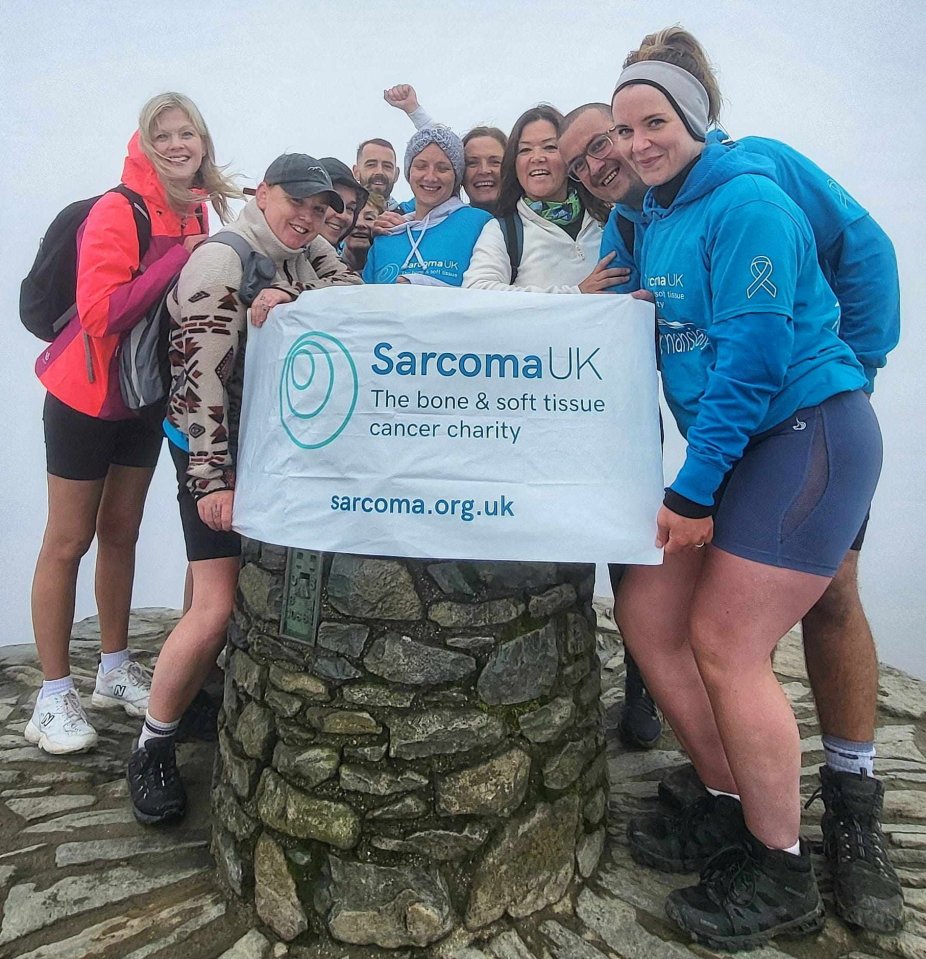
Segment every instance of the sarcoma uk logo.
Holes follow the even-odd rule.
[[[282,425],[294,443],[302,449],[318,449],[327,445],[337,438],[348,424],[356,406],[359,388],[356,366],[349,352],[341,342],[329,334],[313,331],[302,334],[291,347],[284,361],[280,382],[280,413]]]

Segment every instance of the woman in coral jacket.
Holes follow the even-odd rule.
[[[47,458],[48,518],[34,576],[32,595],[33,631],[45,678],[25,738],[50,753],[69,753],[91,748],[98,738],[84,711],[70,675],[68,647],[73,618],[78,567],[95,536],[98,542],[95,585],[101,632],[101,662],[91,703],[98,708],[123,708],[129,715],[144,716],[151,679],[129,656],[127,631],[134,572],[135,546],[147,491],[160,450],[161,434],[127,409],[120,394],[117,359],[121,336],[143,318],[208,233],[203,200],[211,200],[223,221],[227,215],[227,199],[238,192],[216,167],[212,140],[197,107],[187,97],[167,92],[150,100],[141,111],[138,129],[130,140],[121,182],[142,197],[152,226],[149,248],[141,258],[134,213],[127,196],[109,191],[95,204],[78,234],[77,314],[39,358],[35,369],[47,392],[43,415]]]

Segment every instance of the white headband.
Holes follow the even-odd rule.
[[[704,142],[708,126],[709,98],[703,85],[688,71],[674,64],[659,60],[641,60],[623,69],[614,91],[615,96],[624,86],[641,83],[655,87],[663,93],[684,123],[692,137]]]

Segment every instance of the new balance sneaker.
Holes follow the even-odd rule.
[[[630,653],[625,650],[625,696],[618,728],[618,734],[623,744],[629,748],[648,749],[655,747],[662,733],[662,723],[656,706]]]
[[[694,766],[690,762],[673,769],[662,778],[657,789],[659,799],[668,806],[676,810],[680,810],[708,794]]]
[[[824,924],[824,911],[807,846],[802,841],[800,855],[768,849],[748,833],[743,841],[720,852],[706,864],[697,885],[676,890],[667,897],[666,914],[696,941],[714,949],[731,950],[757,948],[775,936],[800,936],[818,932]]]
[[[186,792],[176,764],[175,744],[173,736],[148,740],[147,745],[136,748],[129,760],[127,770],[127,779],[135,818],[142,824],[162,824],[179,821],[186,814]]]
[[[741,842],[747,834],[740,802],[727,796],[715,797],[705,792],[704,796],[687,806],[678,814],[656,813],[632,818],[628,825],[627,836],[632,858],[637,862],[664,872],[687,872],[700,870],[710,858],[727,846]]]
[[[91,700],[91,706],[102,709],[121,708],[129,715],[135,717],[143,717],[147,711],[152,674],[138,663],[128,660],[106,673],[98,671],[95,688]]]
[[[72,688],[64,692],[37,698],[32,717],[25,727],[24,736],[28,742],[51,754],[64,754],[78,752],[92,748],[98,742],[98,735],[88,720],[76,690]]]
[[[820,770],[822,785],[807,804],[822,793],[825,809],[822,819],[824,853],[832,873],[834,894],[837,912],[845,921],[874,932],[891,933],[899,931],[903,924],[903,895],[898,877],[890,862],[880,822],[884,791],[883,783],[865,773],[856,774],[841,772],[824,765]]]

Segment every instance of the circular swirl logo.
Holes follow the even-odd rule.
[[[291,347],[284,361],[280,384],[280,412],[282,425],[294,443],[302,449],[319,449],[329,444],[341,434],[353,414],[358,399],[359,385],[355,363],[345,346],[332,335],[316,331],[303,333]]]

